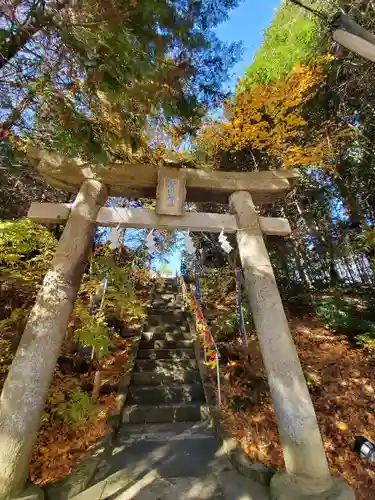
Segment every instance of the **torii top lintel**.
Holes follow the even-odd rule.
[[[94,178],[108,186],[111,196],[123,196],[137,198],[143,197],[156,198],[156,193],[158,181],[158,166],[140,163],[115,163],[108,166],[86,163],[78,159],[69,159],[55,153],[33,149],[28,152],[30,157],[38,161],[38,171],[47,182],[54,187],[76,193],[85,179]],[[250,192],[256,204],[267,204],[283,198],[296,182],[298,175],[295,170],[279,170],[255,172],[231,172],[188,168],[168,167],[169,172],[176,171],[176,177],[183,176],[186,187],[186,201],[218,203],[227,203],[230,195],[236,191],[246,191]]]

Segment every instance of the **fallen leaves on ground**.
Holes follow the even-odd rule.
[[[361,458],[352,451],[355,437],[361,434],[375,443],[375,362],[367,356],[363,350],[352,346],[344,336],[338,336],[328,330],[312,315],[307,315],[302,318],[291,318],[291,326],[297,349],[308,383],[322,436],[330,468],[333,475],[343,477],[355,490],[357,500],[370,500],[375,497],[375,465]],[[233,362],[222,366],[223,394],[222,423],[241,444],[247,455],[253,460],[281,469],[284,465],[272,401],[266,381],[262,358],[255,335],[252,335],[248,345],[249,362],[244,373],[237,377],[229,375],[233,369]],[[246,409],[233,410],[233,399],[237,394],[245,397]],[[262,379],[265,384],[253,383]]]
[[[29,479],[36,484],[42,485],[60,480],[73,472],[78,462],[106,431],[108,414],[116,409],[116,393],[109,394],[111,395],[101,396],[98,400],[98,415],[94,422],[86,422],[80,425],[75,428],[71,428],[59,421],[55,421],[51,424],[43,425],[38,434],[38,436],[29,470]]]
[[[57,396],[66,394],[74,390],[92,387],[94,372],[81,374],[73,373],[64,374],[57,368],[54,374],[49,394],[53,396],[48,398],[45,410],[48,418],[43,422],[38,434],[29,470],[29,478],[33,483],[41,485],[60,480],[72,473],[79,462],[100,437],[106,433],[108,416],[113,412],[117,411],[117,393],[114,389],[110,394],[101,394],[95,404],[95,417],[90,421],[84,421],[74,425],[68,425],[57,418],[53,416],[53,407],[59,401]],[[101,363],[101,371],[102,384],[111,387],[117,386],[126,368],[127,360],[128,341],[118,337],[116,341],[116,347],[114,351],[103,359]]]

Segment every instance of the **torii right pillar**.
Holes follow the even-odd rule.
[[[230,196],[230,204],[232,211],[236,216],[238,228],[237,241],[252,313],[264,362],[277,419],[280,439],[283,450],[286,471],[275,474],[271,481],[271,499],[276,500],[355,500],[354,491],[343,480],[331,477],[313,406],[289,327],[262,232],[258,220],[258,216],[250,193],[246,191],[237,191]]]

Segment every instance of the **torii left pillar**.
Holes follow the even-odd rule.
[[[91,249],[96,218],[99,210],[108,197],[108,190],[100,181],[89,179],[84,181],[73,205],[50,268],[45,277],[32,309],[17,351],[3,388],[0,401],[0,500],[12,498],[21,492],[27,479],[30,459],[40,423],[40,417],[52,378],[63,339],[69,322],[87,258]]]

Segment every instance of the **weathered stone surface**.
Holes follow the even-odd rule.
[[[83,491],[90,496],[89,490],[85,491],[96,471],[99,464],[102,460],[106,449],[109,448],[114,435],[117,433],[122,421],[122,413],[124,404],[126,400],[131,374],[133,369],[139,346],[141,335],[139,332],[136,337],[134,337],[128,360],[127,368],[119,385],[119,393],[117,397],[117,403],[118,411],[108,416],[108,426],[109,428],[107,436],[92,451],[89,456],[85,457],[72,474],[61,481],[51,484],[46,487],[47,500],[67,500],[78,495]],[[97,487],[92,490],[96,492],[101,489]]]
[[[181,359],[194,358],[194,350],[189,348],[183,349],[154,349],[156,350],[148,349],[140,349],[138,352],[138,359]]]
[[[103,459],[104,447],[98,447],[98,450],[91,455],[83,459],[75,470],[73,474],[55,483],[50,484],[45,487],[46,496],[47,500],[68,500],[86,489],[94,475],[100,462]]]
[[[155,210],[158,215],[164,214],[167,215],[180,216],[184,214],[185,212],[184,206],[186,197],[186,186],[185,188],[186,174],[184,169],[177,169],[173,167],[167,167],[161,166],[158,170],[158,179],[156,195],[156,205]]]
[[[355,500],[355,495],[352,489],[344,480],[336,478],[332,478],[332,486],[328,489],[320,492],[310,493],[300,487],[300,485],[295,481],[291,475],[285,472],[281,472],[274,475],[271,480],[271,499],[274,500]]]
[[[152,385],[156,386],[162,384],[174,384],[178,383],[185,384],[190,384],[199,382],[200,379],[198,370],[177,370],[167,373],[139,372],[134,373],[132,379],[132,384],[137,386],[146,385],[150,386]]]
[[[127,399],[128,404],[153,404],[157,405],[166,402],[171,403],[200,401],[204,400],[204,396],[202,387],[200,383],[194,384],[173,384],[166,386],[131,386]]]
[[[12,498],[11,500],[43,500],[46,498],[45,497],[43,489],[35,485],[29,485],[21,494],[17,496]]]
[[[239,475],[236,471],[228,470],[229,471],[224,471],[218,474],[218,480],[225,500],[269,500],[270,498],[268,488],[248,478]]]
[[[82,163],[81,159],[66,158],[53,152],[36,150],[35,148],[29,148],[28,153],[31,158],[39,161],[38,169],[42,176],[49,184],[60,189],[76,192],[85,179],[98,179],[104,184],[110,186],[111,196],[124,196],[136,198],[147,197],[155,198],[158,171],[153,164],[116,163],[111,165],[95,165],[87,163]],[[184,168],[183,172],[186,177],[187,201],[212,201],[216,203],[226,203],[229,195],[236,190],[242,189],[250,191],[257,203],[269,203],[284,197],[291,188],[293,183],[298,177],[298,173],[292,169],[255,172],[237,172],[213,171],[209,169]]]
[[[230,459],[233,464],[236,468],[242,475],[259,483],[265,485],[269,486],[272,476],[275,474],[276,470],[271,467],[268,467],[261,463],[253,462],[247,458],[242,450],[235,448],[230,454]]]

